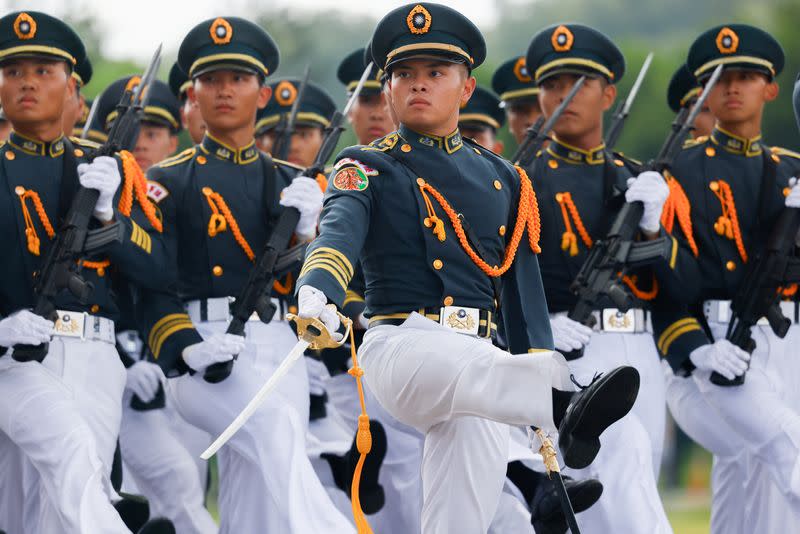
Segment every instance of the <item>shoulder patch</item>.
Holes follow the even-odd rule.
[[[684,141],[683,147],[684,149],[689,148],[703,144],[708,140],[708,136],[700,136],[696,138],[690,138]]]
[[[303,167],[287,161],[275,158],[272,158],[272,161],[276,163],[278,165],[292,168],[298,170],[305,170],[305,168]]]
[[[147,185],[147,196],[156,203],[159,203],[165,198],[169,195],[169,191],[160,183],[155,181],[148,180]]]
[[[375,176],[379,174],[379,171],[356,159],[346,157],[341,159],[333,166],[333,170],[337,171],[349,165],[354,166],[358,168],[367,176]]]
[[[88,139],[84,139],[79,137],[70,136],[69,139],[73,144],[78,145],[83,147],[95,149],[101,147],[100,143],[95,142]]]
[[[192,147],[185,150],[176,155],[166,159],[155,165],[160,168],[165,168],[173,166],[187,161],[193,157],[197,151],[197,147]]]
[[[361,167],[354,164],[348,164],[338,170],[333,179],[332,183],[335,188],[344,191],[363,191],[367,189],[369,185],[369,179],[365,172]]]
[[[374,141],[367,146],[360,148],[364,151],[373,150],[384,152],[389,150],[393,148],[398,143],[399,139],[399,135],[397,132],[393,132],[382,138]]]
[[[781,147],[771,147],[772,153],[781,156],[785,156],[800,159],[800,153],[795,152]]]

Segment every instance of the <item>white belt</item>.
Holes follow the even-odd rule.
[[[727,300],[710,300],[704,302],[704,313],[709,323],[718,323],[727,324],[730,322],[732,313],[731,306],[731,301]],[[790,301],[780,301],[779,304],[781,311],[786,318],[790,320],[793,324],[797,322],[795,319],[795,303]],[[763,326],[769,326],[767,319],[762,317],[757,324]]]
[[[114,321],[103,317],[96,316],[83,312],[57,310],[58,318],[55,324],[55,335],[63,337],[76,338],[84,340],[93,340],[102,341],[111,344],[115,344],[115,332]]]
[[[622,333],[641,333],[647,331],[647,316],[645,310],[638,308],[632,308],[625,312],[615,308],[606,308],[601,310],[592,312],[596,320],[595,329],[600,331]]]
[[[188,301],[186,304],[187,312],[191,320],[196,323],[205,322],[216,322],[220,321],[229,322],[233,319],[229,308],[235,301],[235,297],[220,297],[218,298],[212,298]],[[281,320],[283,316],[280,299],[272,298],[271,301],[276,307],[276,311],[272,320]],[[255,311],[247,321],[261,321]],[[205,304],[206,309],[205,318],[203,316],[202,309]]]

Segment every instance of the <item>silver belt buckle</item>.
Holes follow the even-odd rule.
[[[479,310],[475,308],[452,306],[445,306],[440,309],[439,323],[452,331],[462,334],[477,336],[480,324],[480,315]]]
[[[608,332],[629,333],[636,333],[636,320],[635,309],[630,309],[625,312],[615,308],[606,308],[602,310],[602,318],[603,330]]]
[[[57,310],[58,318],[55,324],[54,330],[56,335],[81,339],[85,339],[85,323],[88,316],[85,312],[76,312]]]

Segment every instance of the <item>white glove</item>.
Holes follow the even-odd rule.
[[[707,371],[715,371],[729,380],[741,375],[747,370],[750,354],[729,342],[728,340],[722,339],[712,344],[701,346],[691,352],[690,359],[697,369]]]
[[[127,369],[126,385],[125,389],[130,390],[144,402],[149,402],[154,399],[158,391],[160,385],[166,378],[160,366],[154,363],[146,361],[139,361]]]
[[[295,207],[300,213],[300,219],[296,228],[296,234],[301,238],[309,239],[315,236],[319,217],[322,207],[323,194],[317,181],[307,176],[297,176],[290,185],[282,190],[280,204],[286,207]]]
[[[627,202],[641,201],[644,205],[644,212],[639,226],[644,232],[657,233],[660,227],[660,220],[664,205],[669,195],[669,187],[661,174],[654,171],[647,171],[642,173],[637,177],[628,179],[628,187],[625,196]]]
[[[101,221],[108,222],[113,218],[113,202],[114,196],[121,182],[121,177],[117,163],[113,157],[103,156],[97,158],[91,163],[85,163],[79,164],[77,169],[81,186],[99,191],[99,197],[93,215]]]
[[[337,313],[331,308],[326,305],[328,300],[323,292],[311,286],[305,285],[299,289],[298,296],[298,316],[304,318],[317,318],[322,321],[335,340],[340,340],[342,335],[336,332],[340,326],[340,321]]]
[[[213,364],[232,360],[234,356],[242,352],[245,347],[245,341],[243,336],[238,336],[230,334],[214,334],[209,338],[199,343],[186,347],[183,351],[183,358],[186,364],[192,369],[196,371],[200,371]]]
[[[0,346],[5,347],[11,347],[17,344],[38,345],[44,343],[49,342],[54,332],[54,323],[27,310],[20,310],[7,317],[0,320]]]
[[[574,350],[579,350],[585,346],[589,341],[592,334],[592,329],[563,315],[558,315],[550,320],[551,327],[555,348],[562,353],[570,352]]]
[[[794,178],[790,178],[788,184],[791,189],[789,195],[785,199],[785,206],[791,208],[800,208],[800,184],[798,184],[798,179],[793,177]]]

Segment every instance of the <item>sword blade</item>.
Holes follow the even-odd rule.
[[[301,338],[266,382],[241,412],[234,420],[210,446],[201,454],[201,458],[207,460],[212,456],[226,443],[230,440],[233,436],[246,422],[251,417],[264,401],[269,394],[273,391],[281,378],[286,375],[292,366],[304,353],[310,342]]]
[[[561,506],[569,528],[572,534],[581,534],[576,519],[575,514],[560,472],[555,471],[550,473],[554,476],[554,481],[560,498]]]

